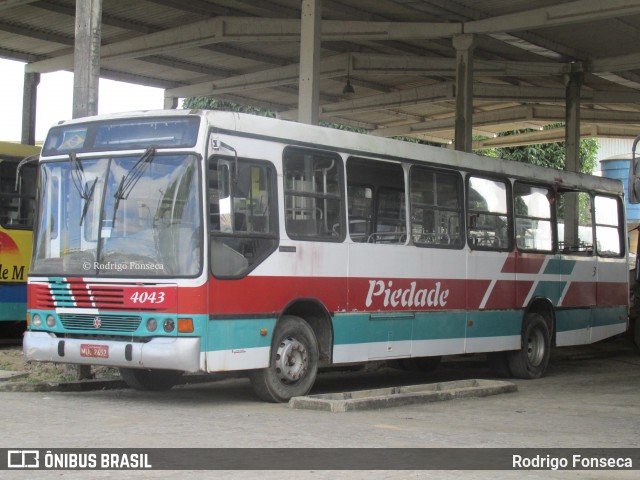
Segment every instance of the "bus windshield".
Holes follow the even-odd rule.
[[[191,154],[160,154],[149,148],[143,154],[85,159],[78,159],[71,153],[67,161],[46,162],[41,164],[42,193],[39,208],[39,222],[35,240],[32,273],[43,274],[94,276],[195,276],[202,270],[202,236],[197,157]]]

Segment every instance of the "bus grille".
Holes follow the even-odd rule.
[[[102,315],[80,314],[60,314],[60,320],[65,329],[70,330],[104,330],[122,332],[135,332],[141,323],[141,317],[133,315]]]

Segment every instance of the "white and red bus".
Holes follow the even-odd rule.
[[[408,368],[432,368],[443,355],[485,351],[496,375],[534,378],[544,375],[552,346],[587,344],[626,331],[628,316],[628,276],[623,189],[620,182],[372,136],[236,113],[176,110],[101,116],[64,122],[51,128],[40,156],[40,204],[29,283],[30,326],[23,343],[27,360],[115,366],[131,386],[143,389],[171,388],[184,372],[247,371],[258,397],[271,401],[284,401],[310,391],[319,367],[392,358]]]

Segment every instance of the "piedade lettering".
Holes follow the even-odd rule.
[[[433,289],[424,288],[418,289],[416,281],[412,281],[409,288],[393,288],[393,281],[389,280],[386,284],[383,280],[369,280],[369,288],[365,303],[366,307],[371,307],[375,300],[382,300],[382,306],[387,307],[442,307],[446,306],[448,297],[450,292],[449,289],[442,289],[441,282],[436,282]]]

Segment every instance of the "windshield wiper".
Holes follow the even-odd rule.
[[[84,177],[84,171],[82,165],[74,152],[69,154],[69,158],[72,166],[72,170],[70,175],[72,182],[81,198],[85,200],[89,197],[89,193],[85,186]]]
[[[129,198],[128,196],[136,184],[143,175],[148,165],[152,162],[155,155],[155,148],[149,147],[136,162],[128,173],[123,176],[114,195],[115,202],[112,220],[112,225],[115,225],[116,216],[119,206],[120,200]]]
[[[90,204],[93,196],[98,179],[97,177],[96,177],[91,186],[87,194],[87,198],[85,198],[85,202],[82,213],[80,221],[80,225],[82,225]]]
[[[93,181],[91,187],[87,188],[87,184],[85,183],[84,170],[81,163],[77,158],[76,154],[73,151],[69,156],[72,167],[70,175],[73,184],[81,198],[85,201],[80,221],[80,225],[82,225],[94,192],[98,178]]]

